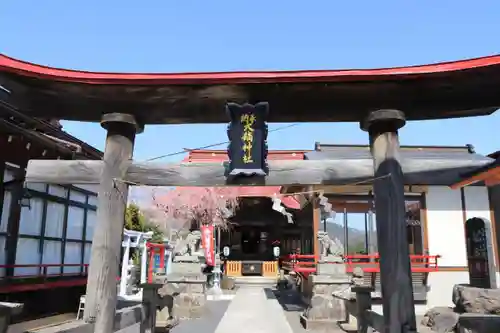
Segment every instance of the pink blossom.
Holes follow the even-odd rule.
[[[164,214],[167,220],[176,220],[185,225],[195,222],[199,226],[213,224],[224,229],[228,227],[228,218],[233,215],[238,205],[238,191],[230,187],[179,187],[160,195],[153,194],[153,205]]]

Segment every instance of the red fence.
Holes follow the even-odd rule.
[[[369,254],[365,255],[361,254],[349,255],[344,258],[347,266],[347,271],[351,273],[355,266],[356,267],[361,267],[364,272],[368,272],[373,273],[380,272],[379,261],[380,257],[378,253],[376,254]],[[410,255],[411,271],[414,272],[426,273],[431,272],[435,272],[439,270],[438,261],[440,257],[439,255]]]
[[[18,265],[0,265],[0,269],[7,270],[5,269],[28,268],[36,268],[36,273],[26,274],[19,274],[12,276],[5,276],[0,278],[0,293],[6,293],[30,291],[45,289],[50,289],[60,287],[67,287],[85,285],[87,280],[88,264],[20,264]],[[76,267],[81,268],[76,272],[65,272],[64,269],[69,267],[74,268]],[[52,267],[52,271],[57,268],[58,272],[50,272]]]
[[[16,265],[0,265],[0,269],[6,269],[11,268],[15,270],[17,268],[38,268],[37,273],[33,274],[20,274],[9,277],[8,279],[19,279],[38,278],[60,277],[64,276],[87,275],[88,271],[88,264],[20,264]],[[82,268],[77,272],[64,272],[65,267],[77,267]],[[54,268],[52,267],[59,268],[59,272],[55,273],[49,273],[49,268]],[[0,280],[7,279],[6,277],[1,277]]]
[[[29,274],[19,274],[12,276],[8,276],[0,277],[0,294],[5,293],[9,293],[31,291],[64,287],[84,286],[87,282],[88,268],[89,264],[21,264],[17,265],[0,265],[0,269],[31,268],[36,268],[37,273]],[[80,270],[71,272],[65,272],[63,268],[74,268],[76,267]],[[59,272],[49,272],[55,269]],[[117,282],[120,282],[120,277],[117,277]]]
[[[306,276],[316,272],[316,256],[311,254],[292,254],[290,255],[282,256],[281,261],[283,268],[287,270],[302,274]],[[360,254],[348,255],[343,258],[347,272],[351,273],[355,267],[361,267],[364,272],[380,272],[379,259],[379,253],[366,255]],[[411,267],[412,272],[434,272],[439,270],[438,261],[440,257],[439,255],[410,255]]]
[[[292,271],[306,275],[316,272],[316,256],[312,254],[292,254],[286,255],[281,257],[280,260],[282,267],[287,270]]]

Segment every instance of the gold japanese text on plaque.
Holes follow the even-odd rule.
[[[232,179],[237,176],[254,177],[262,177],[268,175],[267,156],[267,146],[266,142],[267,136],[267,125],[265,121],[268,114],[268,103],[264,102],[260,102],[254,105],[248,103],[241,105],[234,103],[226,103],[226,112],[230,118],[230,122],[227,128],[227,134],[229,141],[227,154],[229,159],[226,171],[227,177]]]
[[[254,137],[254,129],[253,127],[256,121],[255,115],[251,114],[241,114],[240,120],[243,126],[243,132],[241,137],[243,145],[242,147],[243,153],[243,163],[253,163],[252,152]]]

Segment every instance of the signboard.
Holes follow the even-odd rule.
[[[267,144],[268,127],[266,123],[266,119],[268,114],[268,103],[262,102],[254,105],[248,104],[241,105],[229,102],[226,106],[226,112],[230,118],[230,122],[227,132],[229,143],[228,147],[229,165],[228,176],[232,177],[241,175],[246,176],[250,176],[255,175],[260,176],[264,176],[268,175],[267,156],[268,149]]]
[[[468,265],[469,273],[470,285],[475,287],[484,288],[496,288],[496,279],[494,267],[493,250],[491,236],[490,222],[482,218],[472,218],[467,220],[465,224]]]
[[[202,225],[201,227],[202,239],[202,245],[204,249],[204,251],[206,262],[208,266],[215,266],[214,240],[214,226],[212,225]]]
[[[159,253],[155,251],[154,258],[154,270],[157,271],[160,269],[160,253]]]

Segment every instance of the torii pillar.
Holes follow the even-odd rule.
[[[118,275],[125,213],[128,194],[128,184],[121,182],[127,169],[127,163],[132,159],[134,143],[136,134],[142,132],[143,126],[138,123],[133,115],[118,113],[103,114],[101,126],[107,130],[106,142],[98,198],[97,222],[95,226],[92,244],[84,316],[86,322],[95,322],[95,333],[106,333],[113,332],[114,319],[117,300],[117,283],[116,279]]]
[[[370,147],[374,163],[374,190],[378,246],[380,257],[380,269],[384,320],[386,329],[384,333],[403,333],[416,332],[416,323],[410,259],[407,238],[405,216],[404,181],[400,160],[398,130],[404,126],[406,121],[404,113],[397,110],[379,110],[370,113],[366,119],[361,123],[361,128],[369,133],[370,141]]]

